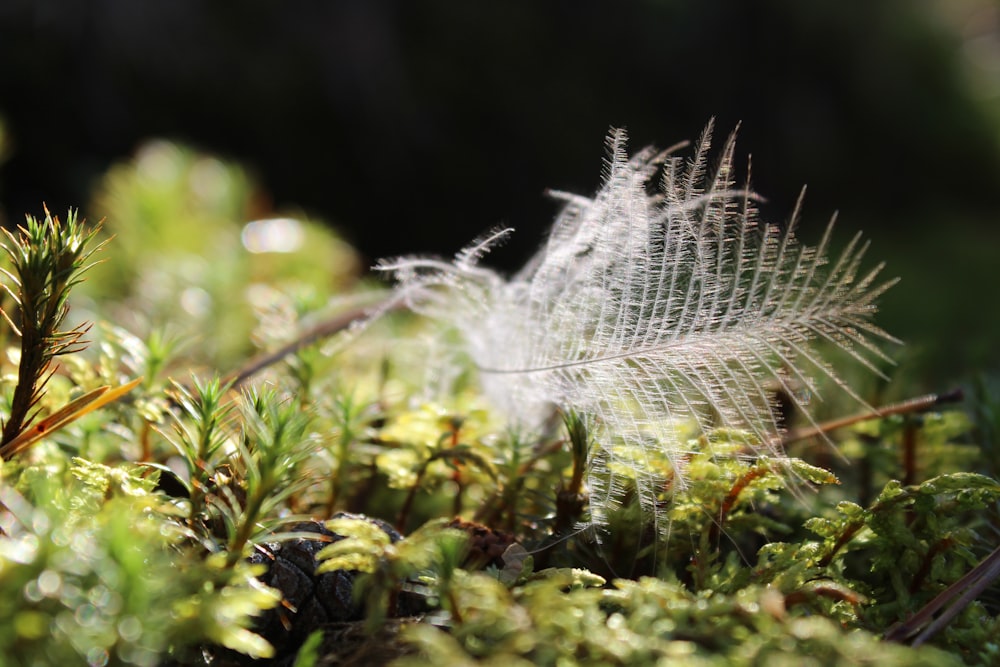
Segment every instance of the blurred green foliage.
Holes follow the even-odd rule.
[[[208,640],[251,655],[268,655],[268,643],[247,630],[251,615],[279,603],[278,593],[259,584],[248,564],[226,569],[218,558],[205,558],[191,552],[181,529],[163,516],[171,514],[162,496],[152,493],[157,479],[146,477],[135,466],[109,467],[80,460],[49,459],[49,465],[22,467],[14,463],[4,464],[2,502],[9,514],[0,543],[0,604],[6,621],[0,631],[0,652],[6,665],[108,664],[158,665],[169,648],[179,654]]]
[[[98,185],[92,207],[107,216],[104,232],[115,238],[115,253],[109,253],[80,292],[94,301],[80,305],[88,310],[118,305],[110,320],[141,335],[148,332],[153,323],[170,326],[175,335],[199,341],[188,352],[212,355],[191,360],[224,368],[244,359],[253,348],[247,331],[262,320],[264,314],[284,306],[287,300],[304,302],[315,308],[323,305],[321,298],[347,290],[359,277],[359,259],[352,249],[320,224],[300,217],[265,215],[259,192],[243,168],[176,144],[153,141],[143,146],[133,160],[113,166]],[[260,335],[279,339],[281,331],[260,331]]]

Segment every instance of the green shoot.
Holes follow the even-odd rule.
[[[12,397],[10,411],[0,437],[0,456],[7,460],[14,453],[9,446],[30,424],[38,415],[37,407],[46,384],[52,373],[51,363],[55,357],[81,351],[85,346],[82,337],[89,327],[82,324],[68,330],[61,329],[69,309],[68,299],[71,289],[82,280],[81,275],[94,264],[88,262],[93,254],[103,246],[88,247],[100,228],[88,229],[74,211],[70,211],[64,224],[46,210],[45,220],[41,221],[26,215],[26,223],[17,234],[4,230],[8,241],[2,244],[11,261],[12,270],[2,270],[9,281],[2,286],[18,307],[16,313],[2,312],[4,318],[20,338],[20,355],[17,384]]]

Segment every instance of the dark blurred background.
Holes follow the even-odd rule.
[[[1000,247],[1000,7],[995,0],[815,0],[484,2],[314,0],[217,2],[186,0],[3,0],[0,4],[0,110],[9,149],[0,171],[0,203],[9,222],[48,203],[53,212],[77,205],[93,220],[104,214],[88,209],[89,191],[109,165],[130,155],[143,140],[156,137],[178,140],[248,165],[278,208],[295,204],[335,226],[370,259],[403,253],[450,254],[498,223],[515,226],[519,234],[490,261],[513,268],[536,246],[557,209],[542,193],[547,186],[589,194],[597,187],[608,127],[627,126],[635,148],[695,138],[713,115],[721,135],[742,122],[740,147],[753,155],[754,187],[768,198],[765,214],[773,222],[786,219],[803,184],[810,185],[801,237],[817,239],[830,215],[839,209],[841,242],[860,229],[873,239],[872,258],[888,260],[887,274],[904,278],[883,300],[881,323],[909,343],[898,356],[911,382],[942,390],[944,384],[1000,369],[1000,283],[995,265]]]

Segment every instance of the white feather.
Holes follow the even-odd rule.
[[[522,428],[541,429],[556,407],[586,415],[596,437],[589,465],[592,520],[600,525],[621,489],[623,476],[633,480],[645,508],[656,513],[665,479],[683,485],[688,441],[677,424],[694,424],[704,432],[719,425],[744,429],[754,435],[761,453],[776,455],[779,430],[772,407],[773,388],[801,384],[814,396],[820,388],[813,378],[824,375],[860,401],[809,345],[814,339],[832,343],[872,370],[887,359],[875,342],[894,339],[871,323],[876,298],[893,283],[875,284],[881,265],[862,277],[858,272],[865,249],[856,237],[829,268],[825,256],[832,223],[817,249],[797,244],[791,232],[759,224],[750,189],[737,187],[733,175],[734,135],[725,142],[715,172],[707,173],[711,124],[687,164],[671,154],[646,149],[628,159],[624,131],[612,131],[604,184],[593,199],[555,192],[566,203],[545,244],[524,269],[508,281],[477,262],[511,230],[496,231],[459,254],[453,262],[408,257],[379,265],[400,280],[400,297],[413,309],[459,330],[488,397]]]

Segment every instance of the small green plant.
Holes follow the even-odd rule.
[[[0,457],[7,459],[16,454],[24,445],[17,440],[25,431],[37,415],[37,408],[46,384],[52,372],[51,364],[56,357],[80,351],[85,345],[80,341],[88,327],[82,324],[68,330],[61,329],[69,309],[68,301],[70,290],[80,282],[82,274],[92,265],[87,262],[100,247],[87,248],[97,233],[96,229],[88,230],[71,210],[64,224],[46,210],[44,221],[29,215],[17,234],[4,230],[8,241],[2,245],[10,260],[11,270],[3,270],[7,280],[2,286],[17,310],[2,310],[5,319],[20,340],[17,381],[0,438]]]

